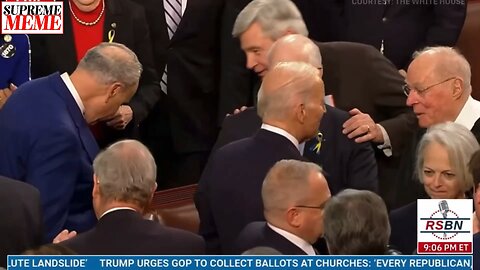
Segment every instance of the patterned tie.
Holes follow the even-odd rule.
[[[163,0],[168,33],[171,40],[180,23],[182,16],[182,0]],[[167,65],[164,72],[162,76],[161,84],[161,88],[163,92],[167,93]]]

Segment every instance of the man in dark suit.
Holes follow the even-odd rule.
[[[379,169],[379,176],[380,192],[388,204],[394,204],[393,199],[396,191],[391,190],[390,178],[397,173],[396,165],[400,151],[404,146],[404,138],[411,136],[411,128],[416,125],[412,112],[405,104],[406,99],[402,92],[403,77],[399,74],[395,66],[376,50],[370,46],[355,43],[341,42],[317,43],[322,54],[324,71],[323,78],[327,95],[327,102],[343,110],[349,111],[351,118],[343,124],[343,132],[358,143],[369,141],[373,142],[378,149],[377,154],[377,161]],[[240,38],[242,48],[246,53],[246,66],[261,76],[265,70],[266,60],[266,53],[273,42],[285,35],[295,33],[307,36],[308,31],[299,11],[290,0],[252,0],[239,14],[233,28],[233,35]],[[237,108],[246,104],[239,104],[233,101],[223,100],[233,98],[240,100],[241,93],[248,96],[252,89],[237,89],[236,86],[249,85],[244,81],[252,79],[242,73],[235,74],[231,72],[222,74],[230,77],[222,79],[237,82],[230,89],[220,88],[220,104],[236,104]],[[224,68],[233,70],[233,66]],[[227,108],[231,111],[235,108]]]
[[[293,160],[280,160],[269,171],[264,180],[261,191],[265,218],[266,222],[254,222],[247,225],[241,232],[235,242],[237,252],[241,253],[256,246],[264,246],[271,247],[286,255],[314,255],[318,253],[312,245],[323,235],[323,208],[330,197],[330,192],[321,168],[317,164]]]
[[[413,52],[428,46],[454,46],[456,43],[462,29],[466,15],[466,1],[450,1],[445,3],[430,1],[396,1],[386,0],[384,4],[359,4],[355,1],[347,0],[335,0],[336,4],[331,10],[338,12],[332,17],[340,17],[341,24],[336,28],[339,35],[338,40],[357,42],[371,45],[378,49],[400,69],[406,69],[410,63]]]
[[[143,70],[137,92],[130,102],[122,105],[115,114],[106,118],[92,130],[99,145],[102,148],[122,137],[136,137],[138,132],[138,125],[146,118],[150,111],[160,98],[161,94],[159,79],[154,66],[150,37],[144,9],[140,6],[128,0],[99,0],[89,1],[87,6],[84,1],[74,0],[64,0],[64,33],[60,35],[31,35],[32,53],[32,78],[42,77],[57,71],[71,73],[87,50],[102,42],[115,42],[123,44],[135,52],[143,66]]]
[[[87,125],[96,122],[116,112],[121,104],[129,101],[136,91],[142,68],[135,54],[125,46],[117,43],[102,43],[87,52],[72,75],[56,73],[24,84],[10,97],[9,101],[0,112],[0,174],[32,184],[40,190],[47,241],[51,241],[63,228],[84,231],[92,227],[95,222],[90,198],[92,170],[91,164],[98,151],[98,147]]]
[[[43,229],[40,199],[40,195],[37,189],[27,184],[0,176],[0,215],[3,219],[0,223],[0,267],[7,267],[7,255],[17,255],[28,249],[34,248],[42,243],[43,239]]]
[[[145,7],[152,38],[155,66],[158,73],[162,78],[163,97],[143,124],[142,129],[142,140],[152,152],[159,167],[158,183],[161,188],[166,188],[190,184],[198,182],[218,132],[218,128],[216,124],[218,85],[218,80],[220,72],[220,44],[219,40],[221,11],[223,7],[223,0],[135,0]]]
[[[95,158],[94,165],[93,190],[92,195],[95,212],[99,220],[95,228],[65,241],[59,243],[71,249],[79,254],[86,255],[183,255],[204,254],[205,248],[203,239],[199,236],[189,232],[164,226],[157,222],[143,218],[143,213],[149,205],[156,189],[156,165],[153,157],[147,148],[138,141],[126,140],[113,144]]]
[[[349,117],[348,113],[327,105],[327,111],[322,120],[319,130],[321,137],[321,147],[317,150],[318,137],[306,142],[302,154],[311,161],[321,165],[329,184],[330,190],[333,195],[346,188],[363,189],[378,191],[377,167],[373,149],[370,143],[356,143],[342,133],[342,125]],[[301,35],[287,35],[277,40],[270,48],[268,66],[275,66],[276,63],[294,61],[306,62],[322,70],[321,56],[318,47],[309,39]],[[256,113],[256,108],[250,108],[242,112],[226,118],[213,151],[228,143],[253,135],[261,127],[261,120]]]
[[[302,159],[299,149],[299,144],[315,136],[322,117],[325,111],[323,103],[323,84],[316,68],[306,63],[295,62],[281,63],[272,69],[264,78],[259,95],[258,111],[263,123],[260,130],[253,136],[230,144],[215,152],[210,159],[199,183],[199,187],[195,199],[200,218],[200,227],[199,232],[205,239],[207,243],[207,252],[215,254],[223,253],[227,254],[233,252],[232,248],[233,242],[242,228],[250,222],[264,220],[261,198],[261,185],[269,169],[278,161],[284,159]]]

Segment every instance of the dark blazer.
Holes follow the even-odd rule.
[[[253,222],[247,225],[240,233],[235,242],[236,253],[240,254],[252,248],[260,246],[265,246],[273,248],[277,250],[284,255],[308,255],[303,250],[291,242],[286,238],[271,229],[267,224],[268,223],[261,221],[263,222]]]
[[[91,199],[92,185],[92,162],[98,151],[98,147],[76,102],[57,72],[49,76],[28,82],[16,90],[0,112],[0,169],[0,174],[15,179],[26,182],[34,186],[40,191],[46,234],[46,241],[50,241],[63,229],[75,230],[81,232],[91,228],[96,220],[94,215]]]
[[[473,269],[476,270],[480,270],[480,233],[478,233],[473,236]]]
[[[389,218],[391,229],[390,243],[392,247],[407,255],[413,254],[414,251],[417,247],[417,203],[416,201],[409,204],[398,209],[396,209],[390,212]]]
[[[388,4],[371,4],[359,5],[349,0],[337,0],[340,6],[340,10],[343,21],[338,30],[341,40],[368,44],[380,49],[382,40],[384,40],[384,55],[393,62],[398,69],[406,69],[410,63],[413,52],[426,46],[455,46],[466,17],[466,1],[458,1],[447,4],[430,2],[423,4],[405,4],[400,1],[387,1]]]
[[[1,176],[0,177],[0,215],[3,219],[0,223],[0,267],[7,267],[7,255],[17,255],[42,243],[43,237],[43,225],[41,212],[40,195],[37,189],[30,185]]]
[[[168,84],[167,107],[170,123],[170,130],[176,152],[181,153],[200,151],[210,151],[217,134],[216,116],[217,109],[218,82],[220,71],[220,48],[219,38],[221,13],[223,6],[223,0],[188,0],[186,9],[181,21],[172,39],[168,37],[163,0],[135,0],[145,6],[152,39],[155,67],[160,77],[164,73],[165,65],[168,65]],[[159,122],[162,122],[162,112],[161,103],[157,105],[143,126],[142,133],[155,140],[159,138],[155,134],[161,133]]]
[[[106,214],[100,218],[97,225],[92,229],[73,238],[63,242],[60,244],[69,248],[82,255],[201,255],[205,253],[205,244],[201,237],[190,232],[164,226],[155,221],[147,220],[143,218],[140,214],[132,210],[117,210]]]
[[[105,0],[105,19],[103,28],[103,41],[108,42],[108,31],[115,30],[114,42],[121,43],[131,49],[137,56],[143,67],[143,71],[141,76],[138,90],[128,105],[132,108],[134,114],[132,122],[129,126],[130,136],[136,133],[135,127],[146,118],[150,111],[159,99],[161,95],[159,80],[154,66],[152,53],[150,36],[144,9],[140,6],[128,0]],[[64,33],[61,35],[31,35],[32,57],[32,78],[42,77],[57,71],[72,73],[75,69],[78,63],[75,48],[70,11],[68,7],[68,1],[64,0]],[[119,137],[119,133],[110,134],[115,137]]]
[[[229,254],[233,252],[232,245],[238,234],[249,222],[264,220],[263,213],[263,205],[261,197],[261,187],[268,170],[278,161],[285,159],[303,160],[303,158],[293,143],[283,136],[263,129],[260,129],[254,136],[237,141],[227,145],[215,152],[209,161],[199,183],[198,191],[195,196],[195,204],[199,212],[200,222],[199,232],[207,242],[207,252],[213,254]]]
[[[331,193],[335,194],[344,189],[348,188],[378,191],[377,167],[373,149],[370,143],[357,144],[342,133],[342,125],[349,118],[349,114],[333,107],[327,105],[327,112],[323,117],[318,131],[323,134],[322,146],[318,155],[313,149],[317,143],[316,137],[307,142],[304,149],[304,157],[318,164],[323,168]],[[251,136],[259,129],[262,123],[256,112],[256,108],[252,107],[238,114],[227,117],[225,120],[213,151],[224,145],[237,140]]]
[[[30,50],[29,37],[25,34],[20,34],[16,35],[8,35],[12,39],[8,43],[13,46],[14,50],[10,49],[10,53],[7,53],[7,47],[1,50],[0,51],[0,68],[3,72],[0,72],[0,89],[7,88],[12,83],[18,86],[29,80],[30,80]],[[6,46],[7,35],[0,35],[0,46]]]

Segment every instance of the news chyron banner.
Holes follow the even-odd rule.
[[[432,255],[402,256],[25,256],[8,256],[8,270],[20,270],[73,269],[103,270],[124,269],[131,269],[148,270],[152,269],[175,270],[288,270],[310,270],[327,269],[331,270],[348,269],[352,270],[361,269],[404,269],[427,270],[472,270],[472,255],[461,255],[439,256]]]
[[[5,0],[1,2],[2,11],[1,16],[1,34],[7,35],[8,34],[63,34],[64,20],[63,1],[47,0]]]
[[[417,254],[473,254],[473,236],[472,232],[473,228],[473,203],[471,199],[453,199],[449,200],[427,199],[422,199],[417,201]]]

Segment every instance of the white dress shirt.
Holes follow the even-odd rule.
[[[63,81],[67,87],[71,94],[75,100],[79,108],[82,113],[83,116],[85,112],[85,108],[83,103],[79,95],[68,74],[66,72],[60,75],[60,76]]]
[[[279,234],[298,247],[302,250],[308,255],[316,255],[315,251],[312,245],[301,238],[289,232],[279,228],[267,222],[267,225],[274,231]]]

